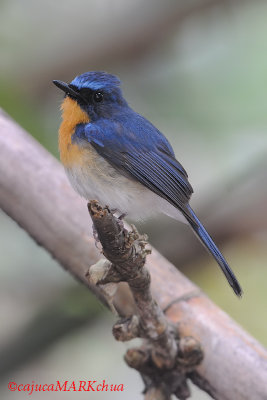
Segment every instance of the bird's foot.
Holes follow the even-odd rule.
[[[113,214],[117,214],[120,216],[116,217],[120,220],[123,220],[127,215],[127,213],[124,213],[120,214],[121,212],[119,209],[115,208],[111,209],[110,208],[110,212]]]
[[[119,226],[121,229],[122,231],[124,228],[123,220],[127,215],[127,213],[123,213],[121,214],[120,210],[116,209],[110,209],[110,211],[113,215],[116,214],[117,214],[116,219],[117,217]]]
[[[123,213],[117,218],[121,221],[127,216],[127,213]]]

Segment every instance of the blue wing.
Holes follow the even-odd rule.
[[[181,165],[175,158],[174,153],[167,139],[148,121],[144,118],[136,114],[133,119],[129,117],[119,121],[101,120],[96,124],[92,123],[80,126],[76,132],[79,137],[84,139],[92,145],[100,155],[106,159],[109,163],[123,174],[135,179],[166,200],[179,209],[190,218],[190,213],[186,207],[193,191],[188,179],[187,173]]]
[[[75,134],[86,143],[89,142],[101,156],[105,158],[111,165],[125,175],[140,182],[157,194],[179,209],[185,217],[203,244],[216,260],[236,294],[241,297],[242,290],[234,274],[221,253],[189,205],[189,201],[193,190],[188,180],[187,173],[181,165],[175,158],[174,153],[167,139],[148,121],[142,117],[136,114],[134,118],[127,117],[123,120],[100,120],[97,124],[91,123],[79,126]]]

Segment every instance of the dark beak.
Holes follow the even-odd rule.
[[[62,81],[58,80],[53,80],[53,83],[60,89],[68,95],[69,95],[74,98],[78,100],[78,99],[82,99],[79,93],[73,89],[70,85]]]

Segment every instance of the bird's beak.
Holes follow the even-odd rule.
[[[62,81],[58,80],[53,80],[53,83],[60,89],[66,93],[66,95],[69,95],[74,98],[78,100],[78,99],[82,99],[81,95],[71,87],[70,86],[70,85]]]

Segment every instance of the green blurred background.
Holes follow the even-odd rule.
[[[74,76],[89,70],[103,70],[120,75],[125,96],[132,107],[152,121],[170,139],[178,158],[187,170],[195,192],[192,203],[234,269],[244,289],[242,301],[235,298],[212,259],[204,251],[187,227],[162,216],[137,227],[148,233],[152,244],[204,290],[211,298],[263,344],[267,346],[267,271],[266,267],[267,253],[267,93],[267,3],[263,1],[175,0],[67,0],[63,1],[3,0],[0,4],[0,105],[20,124],[58,158],[57,132],[60,121],[61,94],[51,83],[52,79],[71,81]],[[93,379],[126,384],[125,393],[79,393],[79,398],[105,399],[114,398],[141,399],[142,382],[137,373],[125,366],[122,357],[127,345],[114,342],[111,333],[113,318],[86,289],[77,283],[41,248],[4,213],[0,211],[0,360],[1,398],[12,399],[18,394],[7,391],[7,382],[30,383],[52,383],[59,379],[66,380]],[[50,393],[46,398],[73,399],[78,393]],[[193,399],[209,399],[207,395],[193,388]],[[28,398],[26,394],[20,393],[20,398]]]

